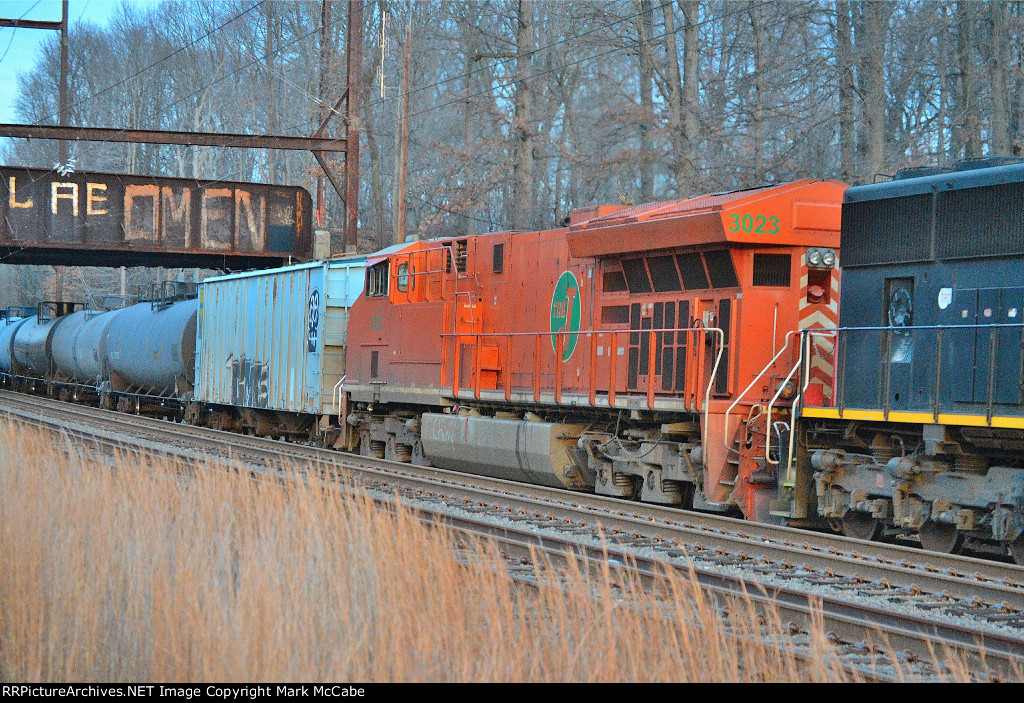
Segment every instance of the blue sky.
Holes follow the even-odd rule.
[[[40,30],[0,28],[0,123],[11,123],[18,122],[14,112],[14,105],[17,87],[17,75],[30,69],[35,64],[45,38],[57,32]],[[0,0],[0,17],[11,19],[27,19],[57,21],[61,20],[61,0]],[[74,24],[80,20],[87,20],[101,26],[105,26],[110,17],[118,8],[122,0],[69,0],[69,23],[71,27],[70,42],[74,41]],[[152,2],[155,0],[130,0],[134,2]]]

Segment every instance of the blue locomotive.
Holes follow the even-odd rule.
[[[1024,563],[1024,387],[1022,340],[1024,317],[1024,163],[996,165],[970,163],[961,169],[848,188],[843,204],[840,328],[826,332],[804,331],[804,390],[812,369],[833,371],[826,391],[803,394],[796,431],[781,452],[787,461],[782,476],[792,484],[791,520],[827,519],[851,537],[875,538],[902,533],[917,533],[926,548],[954,553],[968,545],[981,550],[1006,550],[1020,563]]]

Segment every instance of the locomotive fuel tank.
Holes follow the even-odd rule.
[[[107,343],[111,388],[116,392],[132,390],[143,394],[180,396],[191,392],[194,381],[195,346],[198,300],[190,299],[163,306],[148,302],[139,303],[123,310],[110,324]]]
[[[108,377],[108,343],[111,326],[123,310],[115,310],[108,312],[92,314],[81,328],[73,343],[74,377],[78,382],[88,384],[99,384]]]
[[[28,318],[8,318],[4,320],[5,324],[0,329],[0,372],[7,373],[12,373],[13,353],[12,349],[14,337],[19,328],[27,322]]]
[[[579,490],[594,486],[593,476],[587,477],[578,467],[572,456],[585,425],[544,422],[539,419],[506,419],[435,413],[427,413],[422,416],[422,437],[423,453],[432,465],[447,469],[487,475],[508,480]]]

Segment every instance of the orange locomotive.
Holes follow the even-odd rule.
[[[765,447],[788,446],[789,412],[786,403],[795,387],[790,377],[801,353],[793,332],[804,327],[836,327],[838,304],[838,249],[843,183],[802,179],[794,183],[627,208],[597,207],[573,211],[568,228],[536,232],[505,232],[397,245],[368,257],[366,292],[350,309],[344,397],[346,421],[336,446],[397,460],[660,503],[740,513],[755,520],[803,518],[810,487],[796,486],[775,470],[780,459]],[[819,379],[808,391],[828,397],[828,354],[818,349]]]

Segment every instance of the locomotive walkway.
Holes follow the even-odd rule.
[[[707,591],[725,595],[744,594],[756,603],[775,608],[797,628],[807,628],[817,610],[855,668],[862,663],[874,678],[886,678],[883,651],[901,652],[902,665],[926,673],[933,653],[948,647],[966,652],[976,659],[978,677],[1018,675],[1024,668],[1024,567],[853,539],[534,486],[336,452],[315,447],[241,435],[0,391],[0,415],[55,431],[96,447],[223,464],[276,478],[293,478],[297,468],[310,478],[350,478],[385,505],[397,495],[429,519],[441,519],[458,531],[497,541],[514,561],[538,551],[554,563],[571,553],[596,565],[610,559],[651,580],[667,568],[690,572]]]

